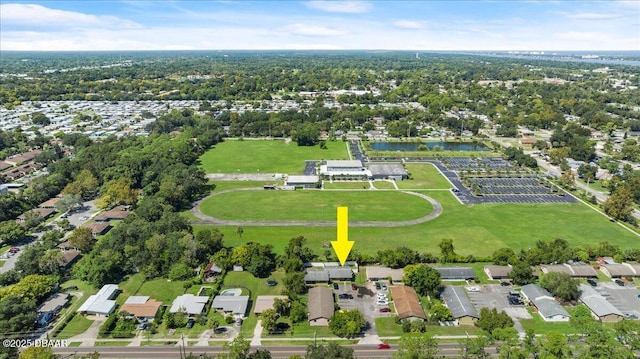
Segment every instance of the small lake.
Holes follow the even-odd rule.
[[[422,145],[426,146],[431,152],[436,147],[444,151],[487,151],[491,150],[482,143],[456,142],[445,142],[437,141],[435,142],[371,142],[370,146],[373,150],[382,151],[418,151],[418,147]]]

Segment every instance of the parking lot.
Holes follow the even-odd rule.
[[[316,166],[319,161],[312,160],[308,160],[306,161],[305,162],[305,167],[303,171],[303,175],[317,175]]]
[[[442,159],[442,163],[449,169],[457,172],[466,171],[478,171],[482,172],[495,171],[510,171],[515,169],[511,163],[499,157],[484,157],[480,158],[460,157],[448,157]]]
[[[337,299],[338,306],[343,310],[348,310],[357,309],[364,315],[365,319],[370,325],[366,332],[369,334],[376,334],[375,325],[375,318],[380,317],[387,317],[392,315],[391,311],[389,312],[380,312],[380,309],[385,307],[392,308],[393,304],[390,300],[388,305],[384,306],[377,305],[376,300],[378,293],[386,293],[389,299],[389,292],[390,291],[376,290],[373,283],[363,286],[356,286],[357,289],[353,289],[351,282],[342,282],[338,284],[338,289],[334,289],[335,298]],[[340,298],[340,294],[348,294],[352,295],[353,299]]]
[[[640,290],[634,287],[629,285],[622,287],[613,282],[600,282],[596,288],[600,292],[607,292],[609,295],[605,298],[615,307],[623,313],[631,313],[640,316],[640,298],[637,296],[640,295]]]
[[[478,312],[479,312],[481,308],[487,308],[491,309],[495,308],[499,311],[504,310],[508,315],[514,319],[531,319],[531,316],[524,305],[513,306],[509,304],[507,297],[509,293],[514,288],[511,286],[502,286],[497,284],[479,286],[479,291],[467,291],[470,300]]]

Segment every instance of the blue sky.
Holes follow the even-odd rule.
[[[551,51],[572,50],[640,50],[640,0],[578,1],[419,1],[295,1],[222,1],[162,1],[140,0],[105,1],[40,1],[0,0],[0,50],[143,50],[214,49],[378,49],[401,50],[539,50]]]

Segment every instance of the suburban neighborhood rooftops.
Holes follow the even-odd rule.
[[[308,320],[314,320],[322,318],[329,319],[334,315],[334,306],[333,289],[326,287],[314,287],[309,290],[308,309],[309,311]]]
[[[427,319],[423,308],[415,291],[412,287],[400,285],[398,286],[391,287],[391,291],[397,314],[400,319],[411,318],[416,318]]]
[[[471,267],[436,267],[435,269],[439,272],[442,280],[458,280],[475,279],[475,273]]]
[[[475,308],[469,299],[463,287],[457,286],[445,286],[444,290],[441,296],[455,319],[461,318],[467,316],[478,318],[480,318]]]
[[[174,300],[170,309],[170,313],[174,313],[178,312],[183,311],[188,314],[200,314],[203,310],[206,303],[208,302],[209,298],[208,296],[197,296],[190,294],[185,294],[180,296],[179,296]]]
[[[273,309],[273,304],[274,306],[275,299],[287,300],[288,298],[287,296],[275,295],[261,295],[257,296],[254,308],[254,314],[261,314],[265,310],[269,309]]]
[[[602,270],[611,277],[625,277],[640,276],[640,265],[632,265],[624,263],[622,264],[616,263],[614,264],[603,264],[601,267]]]
[[[526,298],[531,301],[538,310],[539,313],[545,318],[550,318],[558,316],[562,317],[569,318],[569,313],[558,303],[548,291],[535,284],[528,284],[521,287],[521,291]]]

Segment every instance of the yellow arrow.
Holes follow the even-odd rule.
[[[349,254],[354,244],[354,241],[348,241],[348,207],[337,207],[337,241],[331,241],[332,246],[338,258],[341,265],[343,266],[346,261]]]

